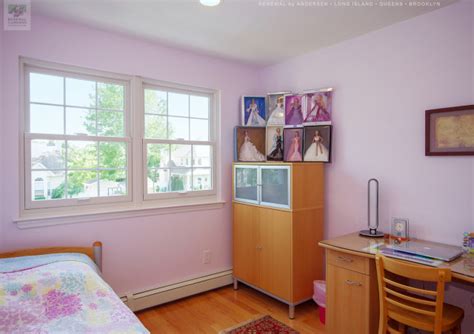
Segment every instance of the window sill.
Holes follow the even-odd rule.
[[[146,203],[142,204],[135,204],[131,203],[117,207],[87,209],[89,210],[85,211],[83,207],[81,212],[62,211],[50,212],[46,213],[42,212],[29,212],[25,210],[19,218],[14,221],[19,229],[26,229],[59,225],[116,219],[120,219],[149,216],[207,210],[219,209],[224,207],[226,202],[221,200],[217,200],[215,199],[198,200],[184,203],[169,202],[159,205]]]

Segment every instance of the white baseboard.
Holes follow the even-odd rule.
[[[133,311],[137,311],[187,297],[204,292],[232,284],[233,281],[232,270],[229,270],[197,278],[166,286],[141,292],[134,293],[121,297],[121,300]]]

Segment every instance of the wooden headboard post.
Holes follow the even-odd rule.
[[[98,241],[94,242],[92,247],[48,247],[44,248],[24,249],[4,253],[0,253],[0,258],[7,258],[39,255],[61,253],[81,253],[86,255],[93,260],[98,267],[101,272],[102,270],[102,242]]]
[[[93,243],[93,249],[94,261],[98,267],[101,272],[102,272],[102,242],[98,241],[97,241]]]

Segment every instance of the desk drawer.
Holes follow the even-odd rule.
[[[370,262],[369,264],[370,259],[362,256],[359,256],[343,252],[327,249],[327,263],[353,271],[368,275],[370,274]]]

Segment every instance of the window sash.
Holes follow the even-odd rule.
[[[84,205],[123,202],[130,202],[132,199],[132,169],[130,164],[132,153],[132,144],[130,139],[126,138],[114,138],[111,141],[109,137],[96,137],[93,139],[88,136],[82,136],[78,138],[75,136],[66,136],[58,135],[54,136],[30,134],[26,134],[24,142],[25,148],[25,160],[24,158],[25,170],[24,176],[25,184],[25,191],[24,195],[25,201],[25,209],[51,208]],[[93,143],[110,142],[124,143],[127,149],[125,158],[126,162],[125,168],[101,168],[98,166],[94,168],[68,168],[67,163],[67,158],[66,156],[64,168],[39,170],[32,168],[32,158],[31,145],[32,141],[37,139],[44,140],[88,141]],[[35,201],[32,197],[32,189],[33,185],[32,178],[33,172],[44,171],[64,171],[66,175],[65,177],[67,185],[67,174],[71,172],[89,171],[94,172],[106,171],[109,170],[121,170],[126,172],[126,187],[127,191],[126,195],[105,196],[101,197],[100,196],[87,198],[68,198],[67,191],[64,199],[46,200]],[[100,182],[98,178],[98,192],[100,188]]]
[[[24,167],[23,178],[24,191],[23,198],[25,210],[34,209],[68,207],[96,204],[131,202],[133,197],[132,192],[133,187],[132,170],[131,102],[130,96],[131,92],[130,78],[112,78],[108,76],[101,76],[93,74],[91,70],[80,69],[76,70],[85,73],[79,73],[65,69],[65,70],[32,65],[24,63],[23,78],[24,121],[23,132]],[[32,181],[33,172],[38,172],[32,168],[32,157],[31,146],[32,140],[56,140],[69,141],[108,142],[124,143],[127,149],[125,158],[126,162],[126,168],[117,168],[113,170],[125,170],[127,195],[123,195],[83,198],[68,198],[67,191],[63,199],[48,200],[48,199],[35,201],[32,197],[34,185]],[[105,136],[97,135],[97,117],[96,121],[96,135],[81,134],[73,135],[67,134],[66,119],[66,108],[77,108],[90,110],[98,112],[103,110],[107,112],[123,112],[123,136]],[[31,104],[38,105],[54,106],[63,108],[63,134],[31,133],[30,128],[30,108]],[[63,81],[63,104],[49,103],[30,101],[30,73],[59,76]],[[95,82],[96,102],[94,107],[84,107],[66,104],[66,79],[77,79]],[[99,83],[112,84],[123,86],[123,110],[101,108],[98,104],[97,88]],[[98,173],[102,170],[108,170],[99,168],[68,169],[66,160],[64,168],[60,170],[65,172],[65,181],[69,173],[75,171],[90,171]],[[100,190],[100,176],[97,180],[98,194]]]
[[[173,140],[145,139],[143,141],[143,167],[142,171],[143,175],[143,186],[144,200],[152,200],[169,198],[192,197],[215,195],[217,193],[216,188],[216,183],[217,179],[216,174],[216,143],[212,141],[195,141]],[[210,154],[211,161],[209,166],[193,166],[192,162],[193,158],[193,151],[191,151],[191,166],[187,166],[170,168],[157,167],[153,169],[199,169],[205,169],[207,168],[211,170],[211,184],[212,188],[208,190],[196,190],[180,191],[161,193],[148,193],[148,145],[152,144],[181,145],[201,146],[200,145],[210,146],[211,150]]]

